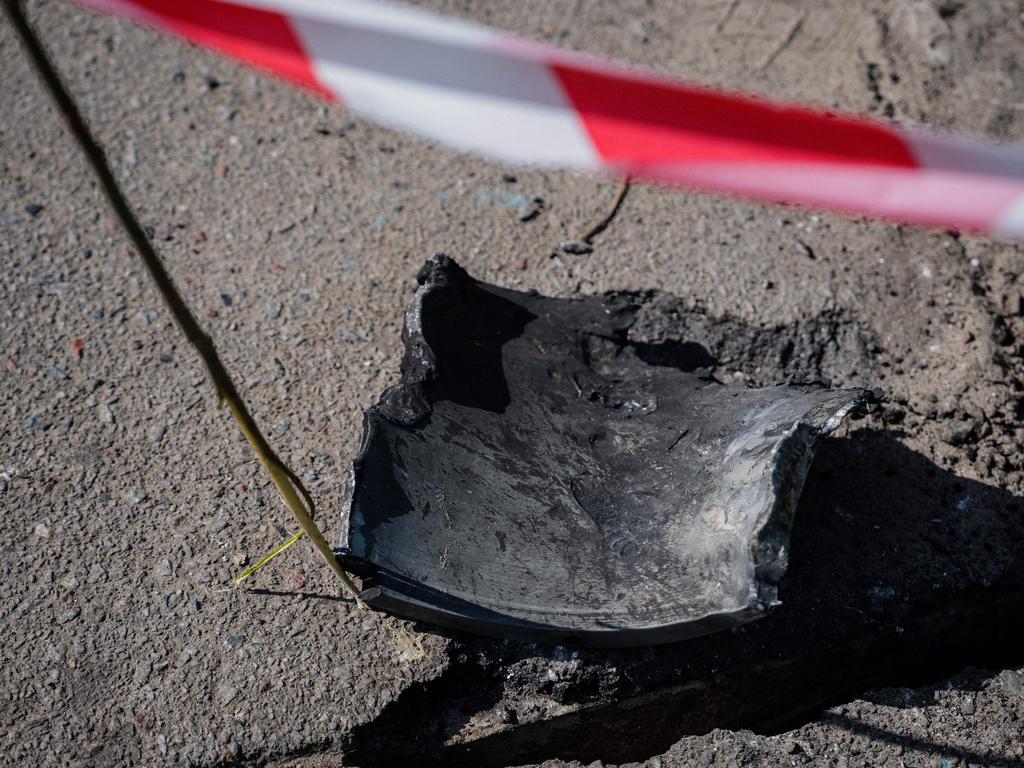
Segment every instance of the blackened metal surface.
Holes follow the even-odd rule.
[[[365,414],[363,446],[353,464],[339,551],[347,568],[363,576],[367,603],[399,615],[486,634],[551,642],[617,646],[665,642],[702,634],[755,618],[777,603],[777,585],[785,569],[793,513],[817,442],[853,410],[865,409],[871,396],[863,390],[830,390],[816,385],[753,389],[722,385],[697,366],[705,363],[699,348],[663,350],[628,341],[636,309],[627,295],[567,300],[505,290],[475,281],[446,256],[434,256],[420,272],[417,296],[406,316],[402,380]]]

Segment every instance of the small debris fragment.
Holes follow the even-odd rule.
[[[222,683],[217,686],[216,693],[221,704],[228,704],[236,697],[238,692],[235,687],[227,683]]]
[[[976,439],[976,424],[959,420],[951,420],[947,425],[942,439],[947,443],[954,446],[960,446],[972,442]]]
[[[33,203],[25,206],[25,210],[32,218],[36,218],[40,214],[44,208],[44,206],[40,204]]]
[[[593,252],[593,246],[584,242],[574,241],[561,242],[560,249],[565,253],[573,255],[585,255]]]
[[[99,406],[99,414],[102,421],[111,425],[115,423],[115,418],[113,413],[107,404],[104,403]]]
[[[1024,676],[1019,672],[1012,670],[1005,670],[999,674],[998,679],[1006,691],[1011,694],[1024,698]]]
[[[965,715],[973,715],[976,711],[976,703],[974,695],[968,694],[966,698],[960,703],[960,712]]]
[[[539,197],[534,197],[531,201],[530,208],[520,215],[519,220],[525,223],[533,220],[537,218],[541,212],[546,206],[544,200]]]
[[[94,584],[104,582],[107,578],[107,571],[102,564],[96,563],[90,569],[87,578],[87,583]]]

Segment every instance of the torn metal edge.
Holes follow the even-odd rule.
[[[409,427],[431,412],[422,385],[437,376],[436,357],[423,335],[423,302],[430,293],[449,287],[452,282],[478,282],[445,254],[434,254],[417,273],[418,286],[411,305],[405,313],[402,337],[404,348],[400,382],[387,389],[363,415],[363,437],[358,451],[348,468],[338,543],[335,551],[345,567],[364,581],[360,599],[371,607],[407,619],[491,637],[563,645],[613,648],[670,643],[734,627],[766,615],[768,610],[780,604],[777,588],[788,566],[789,544],[796,508],[819,442],[834,431],[853,412],[868,413],[880,396],[867,390],[840,408],[820,406],[824,413],[809,414],[806,420],[797,422],[772,455],[772,470],[775,504],[760,517],[750,538],[750,552],[754,570],[750,597],[746,605],[736,610],[711,613],[689,621],[629,628],[613,626],[597,630],[580,630],[533,622],[482,607],[378,568],[375,564],[353,554],[348,546],[356,483],[375,432],[375,419],[382,418]],[[817,427],[810,420],[821,421]]]

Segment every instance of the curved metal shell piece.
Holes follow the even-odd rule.
[[[788,541],[795,507],[816,446],[850,411],[866,409],[872,396],[864,390],[832,390],[819,386],[783,386],[755,389],[720,384],[683,355],[667,356],[627,338],[636,308],[624,294],[569,300],[511,291],[476,282],[446,256],[434,256],[423,269],[414,303],[406,315],[402,380],[366,412],[363,445],[352,467],[339,553],[347,567],[364,578],[365,602],[398,615],[484,634],[546,642],[614,646],[653,644],[699,635],[757,618],[778,602],[777,585],[787,565]]]

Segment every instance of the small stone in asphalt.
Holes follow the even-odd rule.
[[[157,443],[161,441],[165,435],[167,430],[163,425],[154,425],[149,431],[149,440],[153,443]]]
[[[25,211],[33,218],[37,217],[43,210],[44,206],[40,204],[33,203],[25,206]]]
[[[281,307],[280,303],[276,302],[267,302],[265,306],[267,312],[272,319],[275,319],[279,317],[281,313]]]
[[[1024,698],[1024,676],[1019,672],[1012,670],[1005,670],[999,674],[998,678],[1003,687],[1008,693]]]
[[[955,446],[960,446],[967,443],[972,442],[975,436],[975,426],[973,423],[957,420],[951,420],[947,426],[942,439],[949,444]]]
[[[235,687],[227,683],[222,683],[217,686],[216,692],[218,697],[222,704],[228,704],[235,698],[238,692]]]

